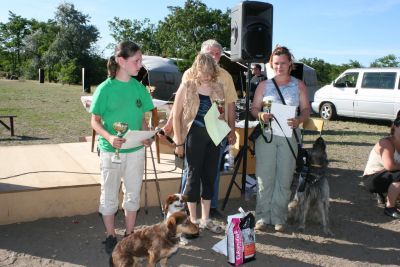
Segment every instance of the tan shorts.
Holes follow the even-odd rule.
[[[127,211],[137,211],[140,206],[140,194],[144,170],[145,150],[141,149],[137,151],[129,153],[120,153],[120,157],[123,163],[117,164],[112,162],[111,159],[114,153],[108,152],[100,152],[100,162],[101,177],[100,181],[101,185],[101,190],[99,212],[103,215],[112,215],[118,210],[119,200],[119,190],[122,182],[123,197],[122,208]]]

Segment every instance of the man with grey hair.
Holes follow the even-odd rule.
[[[225,117],[231,130],[227,137],[221,143],[221,153],[215,180],[213,197],[211,203],[211,208],[210,213],[211,217],[220,217],[221,215],[217,209],[219,190],[220,163],[227,144],[232,145],[236,143],[235,124],[235,116],[236,118],[235,109],[235,103],[238,98],[232,77],[224,68],[218,67],[218,82],[222,84],[223,86],[225,98]],[[223,50],[222,46],[216,40],[210,39],[202,43],[200,52],[210,54],[218,64],[220,60]],[[167,135],[172,132],[172,118],[173,114],[171,113],[167,122],[163,128],[164,131]],[[193,72],[192,68],[190,68],[184,72],[182,79],[182,83],[193,78]],[[182,177],[181,188],[181,192],[183,192],[185,187],[187,174],[185,169]]]

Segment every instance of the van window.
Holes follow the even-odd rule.
[[[354,88],[356,86],[359,73],[357,72],[349,72],[347,73],[336,81],[334,86],[337,87],[350,87]]]
[[[386,89],[394,89],[395,80],[396,78],[396,73],[394,72],[365,72],[363,78],[361,87],[363,88]]]

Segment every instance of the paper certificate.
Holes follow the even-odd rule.
[[[273,135],[283,136],[284,137],[285,136],[289,138],[292,136],[293,129],[289,126],[288,125],[287,120],[291,118],[294,118],[296,113],[296,106],[283,105],[283,104],[276,103],[272,103],[271,108],[271,112],[274,116],[275,118],[276,119],[272,120],[272,125]],[[278,125],[275,120],[278,120],[279,123],[282,128],[282,130]]]
[[[231,129],[225,121],[218,118],[220,114],[217,108],[216,102],[215,104],[214,102],[205,116],[204,118],[207,132],[214,143],[215,145],[219,145],[225,136],[229,133]]]
[[[126,140],[126,142],[122,144],[121,149],[127,149],[134,148],[140,146],[144,145],[143,144],[141,141],[148,139],[149,139],[155,135],[157,131],[148,131],[132,130],[128,130],[124,137]]]

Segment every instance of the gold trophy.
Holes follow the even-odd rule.
[[[115,122],[113,125],[113,129],[117,132],[117,136],[118,138],[122,138],[124,133],[126,132],[128,128],[128,124],[123,122]],[[119,149],[116,148],[115,153],[112,158],[112,162],[115,163],[120,164],[121,162],[121,160],[119,156]]]
[[[272,100],[267,97],[265,97],[262,102],[263,112],[269,113],[271,112]],[[264,128],[265,126],[265,131],[269,131],[271,126],[271,124],[270,126],[271,120],[267,121],[269,122],[265,122]]]

